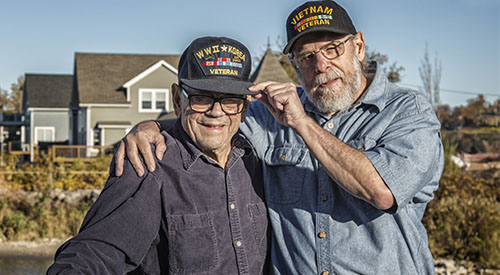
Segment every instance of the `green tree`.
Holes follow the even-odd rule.
[[[486,100],[484,96],[480,94],[477,98],[473,98],[468,100],[468,104],[465,106],[459,106],[454,108],[451,115],[451,119],[456,126],[463,127],[473,127],[486,126],[487,123],[485,121],[484,116],[488,114],[493,115],[498,115],[500,110],[500,100],[498,100],[493,104],[489,104]]]
[[[456,128],[457,125],[455,120],[453,119],[452,115],[452,111],[449,105],[440,105],[435,109],[437,117],[439,120],[443,129],[452,129]]]
[[[10,94],[8,90],[0,88],[0,112],[4,112],[8,109]]]
[[[397,62],[393,62],[392,64],[388,66],[389,59],[388,55],[378,52],[374,50],[369,50],[369,48],[367,45],[366,49],[365,66],[368,66],[369,61],[376,61],[378,66],[380,66],[387,76],[390,82],[395,83],[400,82],[402,78],[402,71],[404,71],[404,67],[397,65]]]
[[[476,98],[470,99],[467,101],[468,103],[467,107],[465,109],[465,115],[468,122],[469,122],[468,125],[473,126],[482,126],[482,115],[485,114],[487,109],[488,105],[484,97],[484,95],[480,95]]]
[[[24,90],[25,83],[25,79],[23,75],[22,75],[17,78],[17,83],[13,83],[11,86],[11,93],[10,98],[12,107],[14,111],[20,113],[22,110],[22,98]]]
[[[17,113],[21,112],[22,104],[22,97],[24,89],[24,76],[19,76],[16,83],[12,84],[10,93],[8,90],[0,88],[0,112],[7,113]]]

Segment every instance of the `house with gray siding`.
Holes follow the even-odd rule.
[[[74,65],[74,85],[71,100],[71,125],[75,125],[72,132],[72,139],[74,144],[87,145],[112,145],[119,141],[137,123],[144,120],[175,117],[170,92],[172,83],[177,82],[177,67],[180,55],[121,54],[81,53],[76,53]]]
[[[25,133],[21,138],[21,143],[30,143],[30,149],[42,142],[47,143],[71,143],[70,128],[70,102],[73,84],[73,75],[44,74],[33,74],[27,73],[25,76],[25,83],[22,104],[22,108],[25,118]]]

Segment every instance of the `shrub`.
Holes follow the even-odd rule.
[[[444,167],[444,173],[451,172],[455,172],[459,170],[459,168],[451,159],[452,156],[454,156],[459,145],[458,141],[456,136],[445,132],[443,132],[442,135],[442,141],[444,149],[444,156],[445,160]]]
[[[0,221],[0,239],[11,240],[24,240],[29,241],[44,238],[67,238],[76,234],[86,213],[93,202],[92,198],[85,198],[77,202],[76,205],[51,199],[49,194],[56,188],[63,190],[92,189],[102,189],[108,176],[108,168],[113,155],[104,154],[90,161],[77,160],[73,162],[60,164],[51,162],[49,155],[43,153],[35,157],[35,165],[27,163],[17,164],[18,157],[6,154],[2,154],[3,165],[0,169],[0,193]]]
[[[3,196],[0,201],[0,238],[7,240],[21,240],[30,241],[45,238],[53,238],[64,239],[76,234],[86,213],[90,207],[93,201],[90,199],[82,199],[75,205],[67,203],[59,203],[51,200],[47,192],[37,194],[33,201],[27,195],[13,195]]]
[[[35,161],[36,164],[25,163],[15,166],[16,158],[5,153],[5,165],[0,169],[3,173],[0,177],[0,186],[12,190],[41,191],[47,189],[59,188],[65,190],[88,189],[101,189],[108,177],[108,171],[110,162],[112,158],[112,154],[103,154],[91,160],[78,159],[70,163],[52,163],[49,156],[46,154],[42,153],[36,156]]]
[[[482,178],[460,172],[447,172],[442,175],[439,188],[435,195],[435,199],[430,202],[423,220],[429,234],[429,245],[434,257],[449,257],[459,260],[466,260],[477,262],[481,267],[496,268],[500,267],[500,184],[498,180]]]

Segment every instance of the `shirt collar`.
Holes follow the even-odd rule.
[[[378,66],[376,61],[371,61],[367,66],[365,70],[368,73],[375,73],[372,81],[368,87],[360,98],[352,107],[356,107],[363,104],[367,104],[376,106],[380,111],[384,109],[386,102],[386,94],[385,92],[388,81],[383,70]],[[308,99],[305,91],[302,87],[298,87],[298,92],[302,102],[306,111],[311,113],[315,113],[327,119],[328,119],[328,115],[320,112]]]
[[[373,105],[377,107],[380,111],[384,109],[386,104],[386,95],[385,91],[388,84],[388,80],[386,76],[384,71],[378,65],[376,61],[371,61],[367,66],[365,71],[368,73],[375,73],[372,81],[361,97],[355,105],[366,104]]]
[[[179,119],[178,119],[175,124],[172,128],[172,136],[175,137],[180,150],[180,153],[184,169],[189,170],[198,159],[201,158],[205,159],[206,161],[215,165],[219,165],[217,163],[208,157],[202,152],[201,152],[193,142],[190,136],[183,129]],[[236,160],[244,155],[250,154],[253,149],[248,140],[238,131],[233,137],[231,142],[232,146],[230,154],[228,160],[227,167],[230,167]]]

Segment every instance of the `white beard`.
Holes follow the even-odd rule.
[[[311,86],[306,85],[299,72],[298,79],[305,90],[308,98],[315,107],[321,112],[327,114],[336,113],[344,111],[351,107],[354,102],[356,96],[359,92],[362,80],[362,70],[361,65],[355,54],[349,65],[352,66],[352,74],[345,75],[343,72],[335,68],[327,72],[317,75],[313,81]],[[318,85],[337,78],[345,83],[345,88],[343,91],[339,86],[328,88],[323,88]]]

